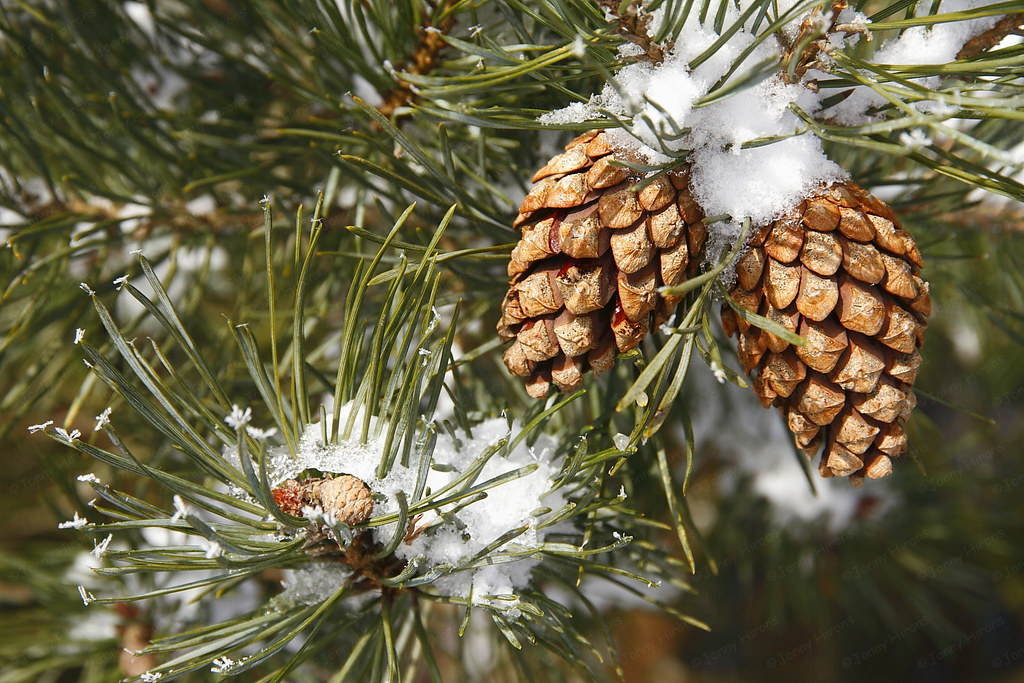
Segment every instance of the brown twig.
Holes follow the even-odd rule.
[[[620,11],[620,4],[614,0],[599,0],[599,4],[611,15],[615,17],[617,33],[627,41],[637,44],[643,49],[646,61],[657,63],[664,61],[665,55],[665,49],[670,49],[670,46],[656,44],[649,34],[647,28],[651,17],[639,7],[639,3],[633,2],[629,3],[624,11]]]
[[[442,35],[454,26],[456,19],[454,13],[449,13],[439,25],[435,27],[424,18],[424,23],[420,27],[420,43],[411,57],[407,61],[396,63],[396,71],[416,75],[428,74],[438,64],[440,52],[446,45]],[[415,91],[409,82],[399,78],[396,86],[386,93],[382,94],[383,101],[377,109],[386,116],[390,117],[396,109],[413,104],[417,98]],[[449,9],[455,4],[456,0],[445,0],[445,10]]]
[[[966,59],[978,56],[998,44],[1009,35],[1024,35],[1024,12],[1005,16],[1001,19],[991,28],[967,41],[955,57],[959,60]]]
[[[792,83],[800,82],[807,71],[817,65],[821,54],[828,54],[828,36],[837,31],[849,32],[857,28],[838,24],[839,14],[848,6],[844,0],[837,0],[830,9],[831,16],[826,31],[816,39],[806,42],[808,37],[820,33],[823,13],[820,7],[815,7],[801,24],[798,35],[791,43],[786,41],[784,34],[780,32],[776,34],[782,49],[782,77],[785,82]],[[796,50],[800,45],[804,45],[791,76],[789,66]]]

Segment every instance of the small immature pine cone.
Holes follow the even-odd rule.
[[[349,525],[355,525],[366,520],[372,515],[374,504],[370,490],[363,481],[351,475],[344,474],[335,477],[317,481],[311,485],[310,489],[314,499],[318,501],[325,513],[333,513],[336,519]]]
[[[659,295],[658,288],[681,284],[696,267],[707,235],[698,206],[688,190],[688,174],[685,167],[659,177],[638,191],[630,189],[638,180],[626,169],[609,163],[616,157],[604,131],[592,131],[577,137],[533,176],[534,186],[524,200],[514,225],[522,231],[508,267],[509,283],[497,329],[501,341],[512,342],[502,357],[510,373],[526,378],[526,390],[532,397],[544,398],[553,382],[562,393],[577,390],[587,369],[597,375],[611,368],[616,354],[636,347],[652,328],[669,318],[682,297]]]
[[[319,506],[325,513],[332,512],[337,520],[353,526],[371,517],[374,505],[370,489],[359,479],[347,473],[325,479],[315,478],[300,482],[293,479],[286,480],[271,491],[276,503],[286,514],[301,517],[303,508]]]
[[[302,508],[311,503],[305,486],[297,480],[292,479],[288,479],[275,488],[271,492],[275,502],[281,510],[287,514],[298,517],[302,517]]]
[[[865,477],[878,478],[891,474],[891,460],[906,451],[907,439],[902,426],[916,403],[912,388],[921,360],[919,353],[931,308],[928,284],[917,275],[923,262],[912,235],[901,229],[889,207],[851,182],[834,184],[805,199],[793,212],[754,232],[750,250],[736,262],[737,283],[729,295],[740,307],[769,319],[806,339],[806,345],[797,348],[775,335],[751,325],[725,305],[721,314],[726,332],[738,338],[738,356],[764,406],[775,405],[786,419],[797,446],[812,458],[824,444],[819,470],[822,476],[848,476],[856,487]]]

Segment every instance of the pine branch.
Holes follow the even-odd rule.
[[[263,396],[256,413],[271,416],[277,430],[256,430],[251,411],[228,405],[231,393],[182,323],[165,288],[143,257],[140,261],[152,298],[130,283],[124,287],[177,342],[180,361],[153,343],[156,364],[123,335],[105,305],[95,299],[96,310],[129,372],[123,373],[90,343],[80,343],[94,372],[146,423],[191,463],[192,476],[180,476],[141,454],[120,435],[108,413],[98,423],[115,448],[110,451],[82,440],[79,432],[39,425],[54,440],[109,465],[152,481],[173,494],[172,506],[155,505],[86,476],[100,501],[93,507],[113,521],[84,525],[83,531],[126,539],[133,530],[161,529],[187,535],[183,544],[132,543],[114,549],[110,537],[98,543],[96,554],[111,564],[96,571],[106,577],[170,575],[170,583],[142,592],[106,596],[82,587],[86,605],[162,599],[184,590],[228,591],[272,568],[297,568],[304,590],[320,597],[304,597],[294,588],[243,618],[180,633],[159,634],[137,654],[144,661],[162,660],[143,674],[171,679],[205,667],[233,673],[269,667],[280,677],[304,659],[270,665],[270,658],[301,634],[315,642],[321,629],[378,619],[371,631],[388,641],[426,600],[489,612],[507,641],[517,649],[524,639],[541,644],[579,667],[589,666],[575,644],[590,648],[586,636],[564,620],[532,585],[514,596],[473,589],[479,579],[507,565],[535,561],[639,578],[635,571],[611,567],[630,538],[609,533],[615,499],[600,501],[586,486],[600,464],[577,461],[565,476],[544,459],[533,463],[524,441],[534,438],[549,458],[556,442],[538,431],[558,406],[489,443],[469,431],[439,437],[431,421],[451,360],[454,321],[440,338],[435,338],[437,276],[434,249],[445,231],[442,223],[415,263],[380,273],[381,258],[411,213],[411,206],[392,228],[375,260],[358,271],[343,323],[333,412],[312,410],[303,376],[314,367],[304,356],[308,331],[302,311],[322,223],[315,210],[302,268],[295,274],[291,364],[265,360],[252,329],[230,322],[254,390]],[[447,525],[474,534],[472,510],[540,472],[548,472],[533,496],[550,495],[566,503],[554,508],[538,507],[496,538],[476,540],[480,548],[453,561],[439,562],[431,543],[447,544]],[[319,488],[347,468],[356,468],[389,509],[372,517],[345,518],[345,509],[332,507]],[[580,544],[573,520],[600,510],[606,513],[589,521],[591,544]],[[394,644],[389,666],[396,672],[420,663]],[[273,255],[271,208],[266,206],[267,254]],[[427,484],[433,470],[456,473],[445,483]],[[238,650],[260,643],[260,654],[235,659]],[[363,466],[351,454],[337,461],[338,454],[364,451],[372,458]],[[381,312],[375,323],[365,315],[371,299]],[[344,579],[340,586],[317,577],[317,571]],[[527,463],[495,470],[492,460]],[[368,595],[353,612],[348,607],[357,595]],[[284,445],[271,447],[274,431],[283,436]],[[409,487],[396,493],[385,487],[397,485]],[[457,465],[462,449],[470,459]],[[589,504],[571,501],[582,493]],[[559,540],[543,539],[550,529]]]
[[[866,187],[887,188],[904,225],[918,236],[936,295],[968,300],[967,312],[934,319],[929,334],[940,340],[921,382],[937,397],[924,410],[941,422],[947,403],[985,414],[943,376],[955,327],[970,319],[988,324],[982,357],[1002,358],[985,391],[1012,397],[1017,348],[996,349],[997,340],[1023,340],[1017,204],[996,206],[974,189],[1024,199],[1019,160],[1008,152],[1021,135],[1021,46],[1001,44],[1021,27],[1013,2],[948,14],[922,4],[883,3],[869,21],[836,3],[811,14],[813,3],[657,1],[645,7],[574,0],[495,0],[485,3],[230,3],[189,0],[173,5],[55,2],[49,15],[24,3],[0,8],[0,64],[9,76],[0,93],[0,203],[5,209],[0,357],[4,445],[37,457],[40,473],[23,479],[79,537],[103,566],[77,590],[62,584],[74,548],[51,533],[25,566],[3,553],[9,584],[26,583],[43,602],[19,604],[1,639],[23,679],[89,665],[101,678],[243,672],[257,680],[431,678],[466,666],[443,638],[481,629],[509,681],[630,674],[594,596],[608,580],[696,629],[772,604],[823,629],[836,608],[881,632],[900,626],[869,609],[880,598],[948,627],[948,594],[982,593],[985,561],[1017,562],[1013,549],[979,553],[933,586],[927,568],[966,551],[944,538],[886,557],[881,571],[858,570],[881,538],[860,525],[820,553],[814,542],[822,524],[778,520],[735,456],[771,430],[739,440],[751,413],[738,409],[720,414],[709,438],[706,411],[722,394],[704,387],[694,352],[722,378],[743,386],[714,320],[721,299],[742,321],[796,344],[800,337],[729,297],[725,279],[743,246],[743,216],[709,216],[716,238],[703,274],[671,292],[686,297],[674,321],[581,391],[559,400],[530,403],[502,365],[493,332],[517,206],[532,173],[559,149],[556,131],[619,127],[663,155],[624,161],[641,189],[693,157],[700,133],[736,155],[819,139],[826,155]],[[640,92],[627,70],[686,52],[687,74],[714,74],[686,109],[697,114],[743,107],[766,83],[787,82],[802,94],[782,116],[793,125],[726,139],[723,126],[697,129],[654,92]],[[521,488],[540,472],[551,497],[443,562],[435,548],[461,543],[493,501],[522,502]],[[978,25],[956,55],[921,64],[886,57],[883,38]],[[356,463],[377,508],[365,520],[321,492]],[[941,472],[945,432],[922,416],[909,424],[922,461]],[[934,526],[934,504],[915,499],[883,535]],[[108,607],[111,631],[98,643],[67,630]],[[298,213],[294,227],[276,224],[271,206],[310,207],[310,187],[322,191],[310,218]],[[178,595],[199,595],[191,622],[177,622]],[[531,579],[506,585],[485,580],[530,565]],[[950,483],[943,514],[962,509],[968,497]],[[807,600],[807,580],[843,589]],[[84,456],[96,462],[98,474],[71,481]],[[1002,499],[978,506],[1016,519],[1012,504]],[[251,207],[266,196],[262,231]],[[209,622],[211,604],[236,610]],[[917,480],[892,485],[912,499]],[[687,43],[699,23],[707,42]],[[785,579],[761,590],[772,569]],[[117,661],[120,646],[144,653]],[[955,534],[976,533],[965,516]],[[582,115],[551,114],[572,103]],[[854,571],[836,585],[837,565]]]

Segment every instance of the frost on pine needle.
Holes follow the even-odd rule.
[[[66,443],[70,445],[81,436],[80,430],[75,429],[71,430],[70,432],[60,427],[55,427],[54,430]]]
[[[113,534],[108,534],[107,537],[98,543],[95,543],[94,547],[90,554],[97,558],[102,558],[106,552],[113,538]]]
[[[96,597],[83,586],[79,585],[78,587],[78,591],[82,600],[83,604],[87,606],[92,602],[96,600]]]
[[[218,543],[204,538],[199,540],[200,547],[204,552],[204,556],[208,559],[213,559],[222,556],[224,553],[222,546]]]
[[[48,420],[42,423],[31,425],[27,428],[30,434],[33,434],[37,432],[44,431],[50,426],[53,425],[53,420]]]
[[[89,524],[88,520],[80,517],[76,510],[72,520],[58,524],[58,529],[79,529]]]
[[[102,411],[101,414],[95,417],[96,422],[94,427],[94,431],[98,431],[106,425],[110,423],[110,417],[112,410],[110,407],[108,407]]]
[[[251,421],[252,411],[250,407],[248,407],[243,411],[236,405],[232,405],[232,410],[230,414],[224,418],[225,423],[234,429],[238,429],[246,425]]]
[[[267,440],[277,434],[277,429],[275,428],[262,429],[254,426],[246,425],[246,432],[253,438],[259,440]]]
[[[177,521],[180,519],[185,518],[192,514],[192,509],[181,497],[181,496],[177,494],[173,496],[173,503],[175,510],[175,512],[170,521]]]
[[[226,673],[239,663],[225,656],[221,656],[213,661],[213,665],[210,670],[213,673]]]

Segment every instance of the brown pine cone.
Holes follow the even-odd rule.
[[[685,167],[661,177],[636,192],[630,188],[637,181],[628,170],[610,163],[616,156],[604,131],[592,131],[577,137],[533,176],[534,186],[524,200],[514,225],[521,229],[521,239],[513,251],[508,268],[510,281],[497,330],[502,341],[513,341],[502,357],[511,374],[526,378],[526,391],[535,398],[545,397],[552,382],[564,393],[580,387],[583,374],[591,369],[596,376],[612,367],[616,354],[636,347],[650,330],[668,318],[683,297],[659,295],[657,288],[681,284],[693,270],[707,235],[700,210],[687,188],[688,176]]]
[[[808,340],[804,347],[796,347],[775,335],[750,325],[725,305],[721,314],[726,332],[738,337],[738,355],[764,407],[775,405],[787,420],[797,446],[812,458],[824,444],[819,470],[823,477],[848,476],[856,487],[865,477],[878,478],[891,474],[891,460],[904,452],[908,443],[902,425],[916,403],[912,388],[921,361],[919,353],[931,307],[928,284],[917,275],[923,262],[912,235],[901,229],[889,207],[853,183],[835,184],[808,198],[790,214],[756,231],[749,251],[737,261],[737,283],[729,295],[740,307],[768,318]]]
[[[363,481],[351,475],[344,474],[334,477],[319,481],[311,486],[311,491],[315,499],[319,501],[325,513],[333,513],[336,519],[349,525],[354,525],[364,521],[372,515],[374,504],[370,490]]]

